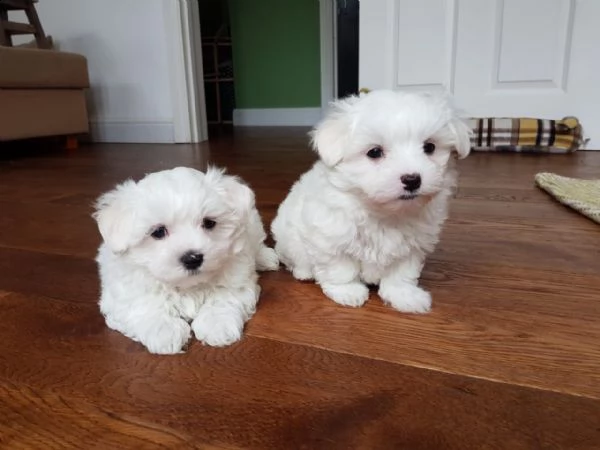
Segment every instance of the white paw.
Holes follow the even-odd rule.
[[[430,311],[432,302],[431,296],[428,292],[417,286],[406,283],[390,286],[380,287],[379,294],[382,299],[396,309],[402,312],[413,313],[426,313]]]
[[[192,323],[192,328],[197,339],[210,346],[220,347],[230,345],[240,340],[242,336],[244,324],[242,320],[238,315],[215,312],[215,310],[209,307],[204,307]]]
[[[275,271],[279,269],[279,258],[274,250],[266,246],[262,246],[257,256],[257,269],[260,271]]]
[[[303,281],[309,280],[313,278],[313,275],[311,270],[303,267],[299,267],[297,266],[292,269],[292,274],[294,278],[298,280]]]
[[[323,292],[330,298],[339,304],[352,307],[360,307],[367,301],[369,294],[368,288],[363,284],[359,282],[352,282],[345,284],[326,284],[322,285]]]
[[[154,325],[149,326],[147,332],[147,336],[141,341],[151,353],[158,354],[172,354],[181,353],[184,347],[190,339],[191,333],[191,329],[189,325],[185,320],[178,318],[170,318],[161,321]]]

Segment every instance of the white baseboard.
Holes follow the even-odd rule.
[[[314,126],[320,119],[322,114],[322,110],[319,106],[315,108],[277,108],[255,109],[235,109],[233,113],[233,122],[234,126]]]
[[[93,142],[118,143],[175,143],[174,127],[172,122],[164,122],[160,121],[154,122],[109,121],[99,120],[90,120],[90,137]]]

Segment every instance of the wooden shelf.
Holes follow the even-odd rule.
[[[220,78],[208,77],[205,75],[204,81],[207,82],[213,82],[217,83],[224,82],[234,82],[234,78],[228,77],[230,78]]]
[[[30,2],[22,0],[0,0],[0,8],[2,8],[6,10],[24,10],[28,8],[31,3],[37,3],[37,0],[32,1]]]
[[[23,34],[35,34],[36,30],[34,26],[27,24],[20,23],[9,21],[3,21],[2,24],[5,31],[9,33],[14,35]]]

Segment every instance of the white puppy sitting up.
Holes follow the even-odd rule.
[[[265,233],[257,210],[252,190],[237,179],[213,168],[204,173],[193,169],[182,167],[146,175],[140,182],[126,181],[98,199],[94,216],[104,241],[99,250],[98,260],[101,282],[100,308],[108,326],[141,343],[152,353],[169,354],[181,352],[194,330],[195,337],[210,346],[223,346],[234,343],[241,338],[245,322],[253,315],[260,291],[256,270],[277,270],[279,263],[274,251],[264,245]]]
[[[383,301],[400,311],[418,313],[430,311],[431,295],[417,285],[427,254],[433,251],[447,214],[449,198],[456,181],[453,152],[462,158],[469,154],[471,130],[456,115],[444,97],[429,94],[406,93],[383,90],[339,100],[332,105],[332,110],[311,133],[313,146],[321,159],[297,181],[280,207],[272,226],[278,256],[297,280],[315,279],[326,295],[339,304],[358,307],[368,299],[368,284],[379,285],[378,292]]]

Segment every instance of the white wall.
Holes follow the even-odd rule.
[[[84,54],[88,60],[91,85],[89,96],[90,115],[94,140],[120,142],[174,142],[173,113],[173,102],[171,90],[163,5],[163,0],[42,0],[36,6],[46,33],[53,36],[54,42],[60,50]]]

